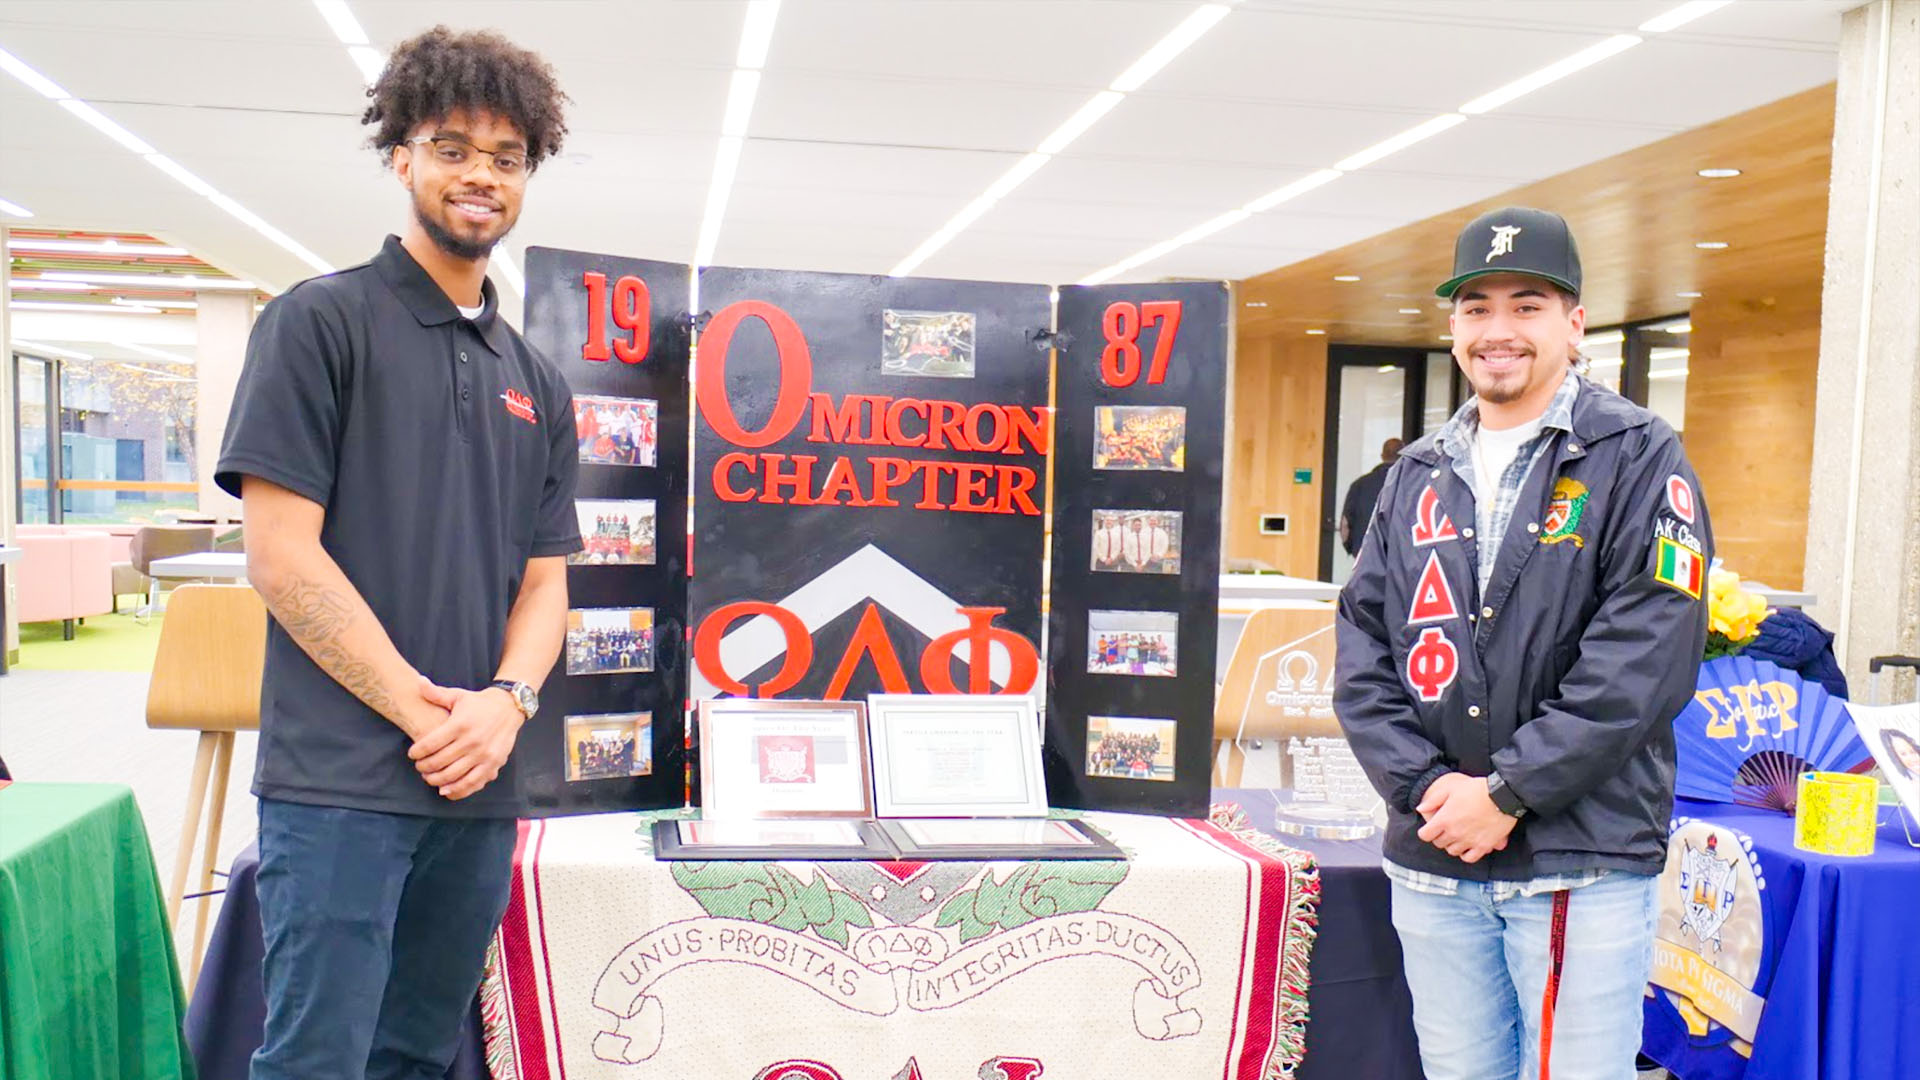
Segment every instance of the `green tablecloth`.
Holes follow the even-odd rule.
[[[18,783],[0,788],[0,1080],[192,1080],[195,1070],[181,1029],[186,1007],[152,852],[131,789],[114,785]]]

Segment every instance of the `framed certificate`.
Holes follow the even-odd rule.
[[[874,759],[877,813],[881,817],[1044,817],[1049,810],[1041,761],[1040,732],[1033,699],[1024,696],[880,694],[870,696],[868,724]]]
[[[700,700],[698,710],[703,818],[709,822],[777,818],[869,818],[873,816],[865,706],[858,702],[821,702],[733,698]]]
[[[845,819],[751,820],[703,821],[660,820],[653,823],[654,856],[661,861],[728,860],[782,861],[809,860],[892,861],[899,856],[874,822]]]
[[[904,860],[913,861],[1033,859],[1093,859],[1123,860],[1127,857],[1120,849],[1080,820],[1044,819],[888,819],[878,823]]]

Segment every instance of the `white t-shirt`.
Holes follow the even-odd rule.
[[[455,304],[458,310],[463,318],[470,321],[477,320],[484,312],[486,308],[486,304],[483,298],[482,304],[470,308]]]
[[[1542,428],[1544,417],[1538,417],[1517,427],[1501,430],[1490,430],[1483,423],[1477,427],[1473,447],[1477,500],[1484,504],[1497,489],[1501,476],[1512,463],[1521,446],[1538,436]]]

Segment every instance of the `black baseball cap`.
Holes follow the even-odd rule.
[[[1437,296],[1451,299],[1461,286],[1472,279],[1498,274],[1520,274],[1544,278],[1577,296],[1581,293],[1582,272],[1578,250],[1567,222],[1558,213],[1527,207],[1508,207],[1485,213],[1468,224],[1460,233],[1456,241],[1453,275],[1435,290]]]

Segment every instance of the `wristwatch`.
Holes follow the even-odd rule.
[[[1517,794],[1495,770],[1486,777],[1488,795],[1497,808],[1504,813],[1517,819],[1524,818],[1530,812]]]
[[[513,699],[525,719],[531,720],[539,708],[539,699],[535,689],[523,682],[504,680],[497,680],[490,683],[490,688],[498,688],[506,691]]]

